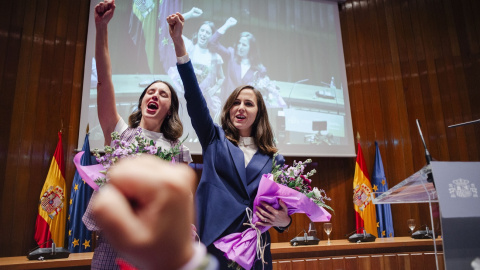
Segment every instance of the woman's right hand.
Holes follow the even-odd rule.
[[[96,25],[101,25],[99,24],[107,25],[112,18],[114,14],[115,6],[115,0],[103,0],[105,1],[101,2],[95,6],[94,12],[94,16]]]
[[[186,20],[193,18],[196,18],[202,15],[203,13],[203,11],[199,8],[195,7],[191,7],[193,8],[189,11],[183,14],[183,16],[185,19]]]
[[[169,32],[171,37],[174,42],[182,39],[183,26],[185,21],[183,15],[177,12],[177,13],[168,16],[166,20],[169,25]]]
[[[231,17],[227,19],[224,25],[229,28],[230,27],[235,26],[237,24],[237,20],[235,18]]]
[[[237,20],[235,18],[231,17],[226,20],[226,21],[217,31],[221,34],[225,34],[226,31],[231,27],[235,26],[237,24]]]

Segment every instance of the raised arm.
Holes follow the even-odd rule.
[[[184,20],[188,20],[194,18],[200,17],[203,13],[203,9],[202,11],[201,9],[196,7],[192,7],[192,9],[187,12],[183,13],[182,15],[184,19]],[[191,40],[187,37],[182,34],[182,37],[185,43],[187,49],[189,46],[193,46],[193,44]]]
[[[203,13],[203,11],[199,8],[195,7],[191,7],[193,8],[189,11],[181,15],[185,18],[183,19],[187,20],[192,18],[196,18],[202,15]]]
[[[105,144],[109,146],[111,139],[111,135],[120,117],[117,111],[116,106],[114,88],[112,78],[111,64],[108,46],[108,24],[114,14],[115,6],[115,0],[106,0],[98,4],[95,8],[94,13],[96,29],[95,54],[98,80],[97,89],[97,105],[99,121],[105,138]]]
[[[217,31],[221,34],[223,35],[228,29],[236,25],[237,24],[237,20],[235,18],[231,17],[226,20],[226,21]]]
[[[178,13],[174,14],[173,14],[167,17],[167,22],[169,25],[169,33],[172,39],[174,45],[175,51],[177,57],[182,57],[186,55],[187,53],[185,46],[184,41],[182,37],[183,33],[183,27],[185,20],[182,14]]]
[[[236,25],[237,24],[237,20],[232,17],[231,17],[226,20],[226,21],[212,36],[209,42],[209,47],[210,45],[211,50],[221,55],[224,59],[224,60],[228,60],[230,57],[230,53],[234,53],[231,51],[226,47],[222,45],[219,41],[220,37],[222,37],[228,29]]]
[[[192,125],[195,130],[203,149],[205,149],[215,136],[215,127],[211,117],[204,97],[197,81],[191,61],[186,63],[177,65],[178,70],[184,86],[185,94],[185,98],[187,102],[187,110],[192,122]],[[187,53],[184,42],[182,38],[183,27],[185,20],[179,12],[166,17],[169,24],[169,32],[175,48],[176,57],[185,57]]]

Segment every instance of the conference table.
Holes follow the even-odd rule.
[[[396,237],[392,238],[377,238],[375,242],[355,243],[350,243],[346,239],[332,240],[329,246],[324,240],[317,245],[299,246],[291,246],[289,242],[275,243],[270,244],[273,260],[273,269],[397,269],[436,269],[433,243],[432,239],[413,239],[409,237]],[[93,252],[87,253],[72,253],[67,259],[62,259],[38,261],[28,260],[26,256],[8,257],[0,258],[0,270],[5,269],[13,270],[18,269],[90,269]],[[439,269],[444,269],[443,262],[442,241],[439,237],[436,241],[439,257]]]

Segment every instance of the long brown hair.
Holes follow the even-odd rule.
[[[141,106],[142,102],[147,90],[154,84],[160,82],[166,85],[170,89],[171,95],[171,104],[169,110],[171,114],[167,116],[164,120],[160,129],[160,131],[164,136],[167,139],[171,141],[176,141],[182,136],[183,132],[183,126],[180,119],[179,114],[178,116],[179,102],[178,97],[173,87],[168,83],[164,81],[160,80],[156,80],[146,87],[139,98],[139,102],[136,109],[129,117],[129,125],[131,128],[135,128],[139,126],[142,116]]]
[[[193,35],[192,39],[192,43],[195,44],[197,44],[198,40],[198,33],[200,29],[203,25],[206,25],[210,27],[212,35],[216,32],[215,24],[213,22],[209,21],[204,21]]]
[[[275,145],[274,140],[273,132],[269,122],[267,109],[261,92],[249,85],[238,86],[230,95],[223,108],[221,116],[221,124],[227,138],[234,144],[238,145],[240,137],[238,129],[233,124],[230,119],[230,110],[241,91],[245,89],[252,89],[257,99],[257,103],[258,111],[254,122],[252,125],[252,135],[257,146],[262,154],[273,154],[278,151]]]
[[[250,60],[250,64],[252,69],[256,71],[256,70],[260,70],[264,69],[264,67],[261,63],[259,50],[255,36],[252,33],[248,32],[244,32],[240,33],[239,38],[237,41],[234,46],[235,54],[235,61],[240,64],[241,63],[241,59],[240,58],[237,54],[237,47],[241,38],[243,37],[247,38],[247,39],[249,43],[249,50],[247,58]]]

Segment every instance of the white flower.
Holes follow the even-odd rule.
[[[320,190],[316,187],[314,187],[312,191],[314,195],[315,198],[321,198],[321,194]]]

